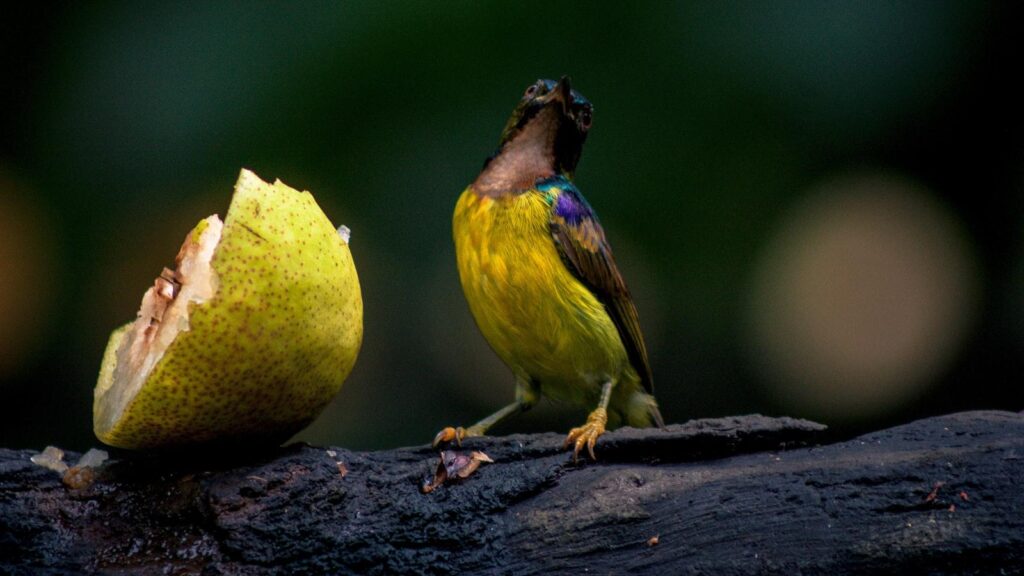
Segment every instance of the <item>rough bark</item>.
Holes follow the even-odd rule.
[[[422,495],[419,488],[437,464],[437,453],[425,447],[365,453],[298,445],[232,463],[217,455],[200,458],[125,457],[106,466],[91,487],[66,488],[58,474],[29,462],[32,451],[0,450],[0,573],[227,574],[327,573],[488,574],[614,573],[659,574],[988,574],[1024,572],[1024,415],[1005,412],[970,412],[923,420],[837,444],[814,446],[821,426],[805,421],[754,416],[697,421],[660,430],[624,429],[606,434],[598,444],[598,462],[574,462],[561,449],[561,434],[520,435],[469,440],[464,450],[483,450],[497,462],[481,466],[471,477]]]

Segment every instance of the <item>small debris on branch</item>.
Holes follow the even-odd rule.
[[[420,491],[426,495],[445,483],[459,481],[467,478],[473,474],[482,463],[494,463],[491,458],[481,451],[474,451],[467,453],[451,450],[440,452],[439,461],[432,478],[425,478]]]
[[[54,446],[48,446],[40,453],[32,456],[30,459],[33,463],[63,475],[69,469],[68,465],[63,461],[65,453],[62,449]]]
[[[47,446],[42,453],[33,456],[29,459],[35,464],[56,472],[61,475],[63,483],[68,487],[74,489],[83,489],[89,487],[93,482],[99,470],[108,459],[108,455],[106,451],[93,448],[88,451],[80,458],[75,466],[69,467],[64,461],[65,452],[60,448],[53,446]]]
[[[63,475],[62,480],[67,487],[78,490],[85,489],[92,485],[95,480],[97,475],[109,457],[107,451],[92,448],[83,455],[75,466],[68,469]]]

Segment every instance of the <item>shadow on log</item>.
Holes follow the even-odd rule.
[[[573,462],[561,448],[563,435],[547,434],[471,439],[462,448],[485,451],[496,463],[483,465],[469,478],[422,495],[419,488],[437,464],[437,454],[424,446],[371,453],[295,445],[238,465],[136,458],[109,463],[90,487],[67,489],[57,473],[29,462],[34,451],[0,450],[0,573],[233,574],[325,573],[479,574],[626,573],[649,574],[975,574],[1024,573],[1024,414],[992,411],[963,413],[923,420],[840,443],[814,446],[823,427],[806,421],[753,416],[695,421],[661,430],[624,429],[606,434],[598,444],[598,462]]]

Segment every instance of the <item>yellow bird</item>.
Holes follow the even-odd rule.
[[[574,446],[574,459],[585,445],[593,459],[595,442],[608,426],[623,423],[639,427],[664,424],[654,397],[651,371],[636,309],[596,215],[571,180],[592,120],[592,105],[563,78],[559,81],[540,80],[528,87],[504,129],[497,152],[486,163],[476,180],[460,195],[453,217],[453,233],[461,284],[478,327],[499,357],[511,368],[516,380],[515,401],[468,428],[446,428],[436,435],[433,445],[483,434],[494,424],[535,404],[541,396],[594,407],[585,424],[570,431],[565,444]]]

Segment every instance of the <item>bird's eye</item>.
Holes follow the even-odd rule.
[[[588,108],[584,108],[581,112],[579,118],[580,123],[583,128],[587,130],[590,126],[592,121],[592,111]]]
[[[534,96],[538,90],[538,86],[539,85],[535,84],[530,86],[525,90],[524,95],[525,98],[529,98]]]

